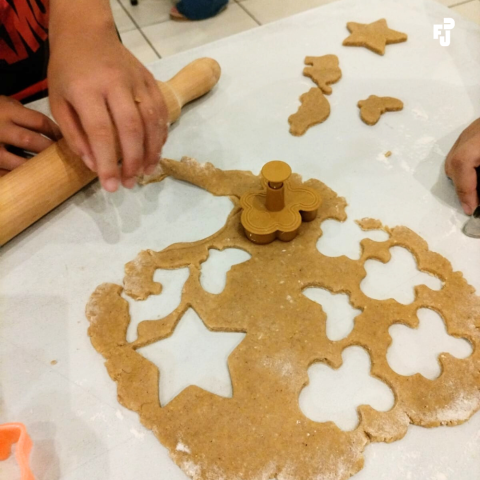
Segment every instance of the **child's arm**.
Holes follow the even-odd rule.
[[[16,100],[5,96],[0,96],[0,175],[7,173],[24,163],[25,159],[9,151],[7,148],[11,146],[34,153],[39,153],[51,145],[53,142],[62,136],[58,127],[51,119],[39,112],[29,109]]]
[[[119,41],[115,28],[109,0],[50,0],[50,36],[51,54],[48,73],[50,103],[52,112],[71,148],[82,157],[87,165],[97,172],[104,188],[109,191],[116,191],[120,180],[125,187],[134,187],[135,176],[143,171],[150,172],[157,163],[162,147],[166,140],[168,115],[163,98],[152,75]],[[120,144],[120,152],[114,150],[117,137]],[[121,172],[117,162],[120,157],[123,163]]]
[[[477,175],[476,168],[480,167],[480,119],[477,119],[468,127],[461,134],[451,149],[446,159],[445,168],[446,174],[451,178],[454,183],[458,197],[466,214],[471,215],[475,209],[479,204],[479,200],[477,192]]]

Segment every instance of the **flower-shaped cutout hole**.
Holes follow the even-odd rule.
[[[338,341],[348,336],[353,329],[355,317],[361,313],[361,310],[353,308],[349,302],[349,298],[347,294],[334,294],[325,289],[316,287],[310,287],[303,290],[303,294],[311,300],[321,305],[326,315],[326,333],[328,338],[333,341]]]
[[[142,355],[157,366],[160,372],[159,395],[160,402],[163,407],[190,385],[195,385],[212,393],[225,397],[232,397],[232,384],[227,362],[229,355],[245,337],[245,333],[219,332],[209,331],[193,309],[188,309],[178,323],[172,336],[136,350]]]
[[[319,422],[333,421],[338,427],[345,431],[352,431],[358,424],[359,420],[357,409],[360,405],[368,404],[373,408],[379,411],[387,411],[394,406],[394,394],[386,384],[370,375],[371,363],[369,355],[362,347],[353,346],[345,349],[342,354],[343,364],[338,370],[333,369],[325,364],[321,363],[315,363],[309,367],[308,372],[310,383],[302,391],[299,398],[300,409],[309,419]]]
[[[151,295],[146,300],[136,301],[123,293],[123,297],[128,301],[131,320],[127,330],[127,342],[134,342],[137,338],[137,330],[139,323],[145,320],[154,320],[163,318],[171,313],[179,306],[183,287],[189,275],[189,268],[182,268],[180,269],[172,270],[156,269],[154,276],[154,281],[159,282],[162,286],[162,292],[158,295]]]
[[[226,285],[226,277],[228,272],[232,266],[248,261],[251,257],[251,255],[241,249],[233,248],[228,248],[222,251],[214,249],[209,249],[209,258],[201,265],[201,275],[200,280],[202,288],[206,291],[213,294],[220,294],[224,289]]]
[[[360,285],[361,290],[368,296],[374,299],[381,300],[392,298],[403,304],[410,304],[415,300],[414,287],[421,284],[425,285],[433,290],[440,290],[443,284],[437,277],[418,270],[415,259],[408,249],[401,247],[395,246],[390,248],[391,260],[385,264],[377,260],[367,260],[364,265],[367,273],[367,275]]]
[[[392,342],[387,353],[387,360],[391,368],[398,374],[408,376],[418,373],[431,380],[437,378],[441,372],[441,367],[437,357],[442,353],[448,353],[457,358],[464,359],[472,354],[472,346],[466,339],[458,338],[448,335],[442,316],[430,309],[422,308],[416,312],[420,322],[416,330],[403,325],[397,324],[390,326],[389,332],[392,338]]]
[[[361,255],[361,247],[360,243],[362,239],[368,238],[375,241],[382,242],[388,240],[389,236],[386,232],[379,230],[364,231],[352,220],[347,219],[344,223],[336,220],[327,220],[323,222],[321,226],[323,234],[317,242],[317,249],[323,254],[330,257],[338,257],[344,255],[354,260],[360,259]]]

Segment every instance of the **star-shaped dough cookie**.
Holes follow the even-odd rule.
[[[381,19],[369,24],[363,24],[352,22],[347,22],[347,28],[352,34],[343,41],[343,46],[363,46],[378,54],[383,55],[387,44],[399,43],[407,40],[408,36],[404,33],[393,30],[389,28],[385,19]]]

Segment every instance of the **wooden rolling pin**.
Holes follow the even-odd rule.
[[[73,153],[63,139],[62,139],[11,172],[0,178],[0,247],[95,179],[97,175],[86,167],[81,158]],[[192,62],[166,83],[158,82],[158,86],[163,94],[168,110],[170,124],[179,118],[183,106],[210,91],[218,81],[221,73],[220,66],[214,59],[202,58]]]

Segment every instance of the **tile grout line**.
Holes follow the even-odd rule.
[[[138,29],[140,33],[147,43],[152,49],[158,57],[160,60],[162,57],[150,40],[143,31],[142,28],[138,27]]]
[[[137,23],[133,17],[119,0],[117,0],[121,7],[127,15],[131,20],[134,25],[146,42],[152,49],[159,59],[163,58],[143,31],[142,29]],[[164,22],[159,22],[162,23]],[[129,30],[132,31],[134,30]]]
[[[449,6],[448,8],[453,8],[458,6],[463,5],[467,3],[472,3],[476,1],[478,2],[478,0],[464,0]]]
[[[249,11],[245,6],[244,8],[243,2],[236,0],[236,4],[249,16],[257,23],[257,25],[261,26],[263,24]]]

